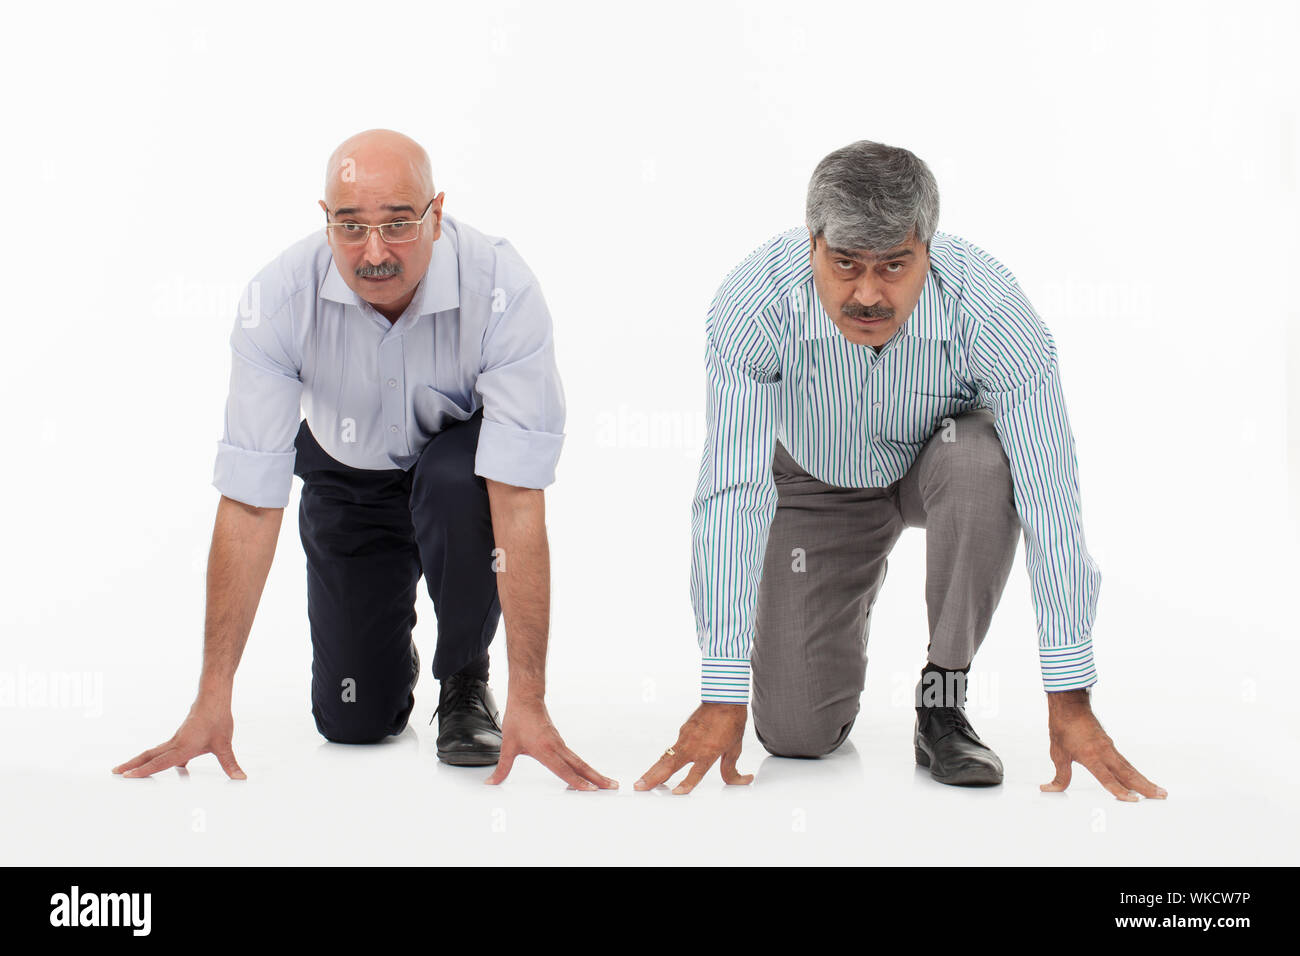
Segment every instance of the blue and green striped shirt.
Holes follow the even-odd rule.
[[[1011,467],[1015,504],[1023,529],[1045,690],[1058,691],[1091,686],[1096,680],[1091,641],[1101,575],[1085,546],[1074,441],[1065,406],[1054,340],[1008,269],[984,251],[957,236],[937,232],[930,243],[930,268],[917,307],[880,352],[845,340],[819,301],[813,282],[808,231],[798,226],[767,241],[733,269],[717,292],[707,316],[707,434],[692,512],[691,593],[702,656],[702,700],[746,703],[755,608],[768,533],[778,501],[771,469],[777,439],[806,471],[829,485],[880,488],[900,479],[945,417],[989,406]]]

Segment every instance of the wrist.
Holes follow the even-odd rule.
[[[1091,713],[1090,688],[1074,689],[1047,693],[1048,702],[1049,718],[1062,717],[1068,717],[1080,714]]]
[[[747,721],[748,711],[747,703],[701,701],[697,712],[698,718],[712,722],[717,721],[723,722],[733,727],[743,729]]]
[[[233,686],[231,682],[226,680],[201,680],[194,704],[196,709],[205,710],[222,709],[229,710],[231,706],[233,693]]]
[[[512,679],[508,684],[507,697],[507,708],[512,706],[516,709],[526,709],[545,710],[544,698],[545,692],[544,685],[540,682],[526,682],[518,683]]]

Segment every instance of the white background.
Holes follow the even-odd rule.
[[[0,842],[12,863],[402,862],[1296,863],[1297,720],[1294,604],[1300,452],[1300,321],[1294,299],[1297,205],[1296,7],[1286,4],[1092,3],[1071,12],[1046,4],[853,3],[509,4],[222,4],[202,13],[168,5],[27,7],[6,13],[4,182],[6,291],[3,593]],[[972,721],[1007,764],[1005,786],[979,792],[939,786],[912,764],[910,689],[925,655],[923,531],[903,535],[874,615],[864,705],[849,745],[821,762],[773,759],[748,735],[741,767],[759,774],[751,788],[724,788],[715,770],[689,799],[631,790],[697,703],[698,659],[688,594],[689,508],[703,435],[703,325],[709,299],[727,272],[764,239],[801,223],[807,176],[826,152],[862,137],[908,147],[930,163],[942,190],[941,226],[990,251],[1014,272],[1055,335],[1078,449],[1088,545],[1102,570],[1095,707],[1123,753],[1170,793],[1169,800],[1119,804],[1081,768],[1064,796],[1037,791],[1052,776],[1023,547],[973,674]],[[547,493],[554,591],[549,705],[571,747],[624,785],[619,793],[576,794],[526,758],[499,790],[480,785],[488,772],[440,766],[433,754],[435,683],[425,670],[410,730],[387,745],[357,749],[324,743],[309,716],[310,647],[295,491],[235,690],[235,750],[249,780],[229,783],[210,756],[146,782],[117,779],[108,768],[171,736],[193,699],[201,655],[205,562],[218,495],[210,484],[229,371],[228,338],[244,283],[289,243],[319,226],[324,160],[346,135],[375,126],[398,128],[427,146],[448,214],[512,241],[540,278],[553,315],[570,419],[557,483]],[[31,689],[72,674],[86,699],[41,702]],[[435,615],[422,594],[416,640],[431,661]],[[505,702],[504,631],[494,646],[494,687]]]

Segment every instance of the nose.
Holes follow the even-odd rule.
[[[387,245],[380,235],[378,229],[371,229],[363,246],[366,261],[372,264],[379,264],[387,258]]]
[[[880,288],[872,279],[869,272],[855,284],[853,298],[862,305],[870,307],[879,304],[882,300]]]

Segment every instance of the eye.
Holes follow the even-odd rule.
[[[353,233],[360,231],[361,227],[360,224],[353,222],[344,222],[342,224],[344,232]]]
[[[835,265],[845,271],[853,267],[856,264],[851,260],[839,259],[841,260],[835,260]]]
[[[892,262],[886,264],[886,270],[891,274],[897,274],[904,270],[905,264],[901,262]]]

